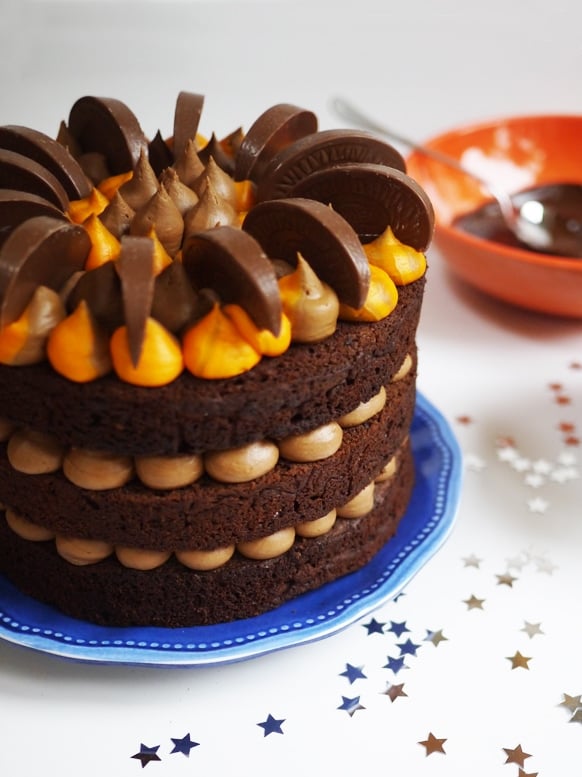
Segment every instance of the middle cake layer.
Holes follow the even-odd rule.
[[[120,488],[102,491],[78,488],[60,472],[43,475],[27,475],[13,469],[7,459],[4,445],[0,454],[0,501],[33,522],[61,534],[82,538],[99,539],[112,543],[165,550],[184,549],[211,549],[264,536],[300,522],[318,519],[332,509],[349,501],[374,479],[406,439],[413,415],[415,400],[415,369],[404,378],[386,386],[386,405],[382,411],[365,423],[344,430],[342,445],[332,456],[318,461],[295,463],[280,459],[273,471],[247,483],[230,484],[218,483],[206,475],[188,487],[162,492],[147,488],[135,480]]]

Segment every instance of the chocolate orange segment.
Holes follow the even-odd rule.
[[[434,213],[432,205],[423,189],[411,178],[399,170],[375,164],[354,164],[331,167],[312,174],[297,183],[292,190],[293,196],[310,198],[329,205],[350,223],[363,242],[368,242],[376,238],[390,226],[396,237],[403,243],[421,251],[426,250],[432,238],[434,227]]]
[[[69,199],[64,188],[58,179],[44,166],[24,155],[7,149],[0,149],[0,189],[11,189],[31,193],[48,200],[64,212],[68,207]]]
[[[281,259],[296,265],[298,251],[319,277],[333,288],[341,302],[359,309],[364,303],[369,286],[370,272],[368,261],[357,234],[342,216],[321,202],[302,198],[288,198],[260,203],[249,212],[243,223],[243,229],[253,235],[271,259]]]
[[[39,131],[27,127],[12,125],[0,126],[0,147],[26,156],[48,169],[61,183],[70,199],[82,199],[90,194],[92,186],[80,165],[67,149],[57,141]]]
[[[175,158],[180,158],[184,152],[188,141],[195,138],[197,133],[200,119],[204,103],[204,95],[182,91],[178,95],[176,102],[174,118],[173,151]]]
[[[256,182],[261,178],[265,167],[274,155],[282,149],[300,138],[317,131],[317,118],[314,113],[291,104],[283,103],[273,106],[262,114],[249,129],[242,141],[237,153],[235,167],[235,180],[251,179]]]
[[[187,240],[183,250],[183,265],[190,280],[197,290],[210,289],[216,292],[223,303],[234,303],[245,309],[259,329],[266,329],[277,335],[280,331],[282,308],[275,270],[259,243],[249,234],[231,226],[221,226],[194,234]]]
[[[404,158],[394,147],[370,133],[353,130],[326,130],[311,134],[296,141],[275,155],[265,169],[257,190],[257,201],[291,196],[294,186],[311,174],[335,165],[369,163],[385,165],[405,172],[406,168]]]
[[[115,263],[115,268],[121,281],[121,290],[125,322],[132,365],[136,367],[140,359],[145,335],[146,323],[151,311],[155,280],[153,271],[154,255],[154,243],[150,238],[139,236],[124,236],[121,241],[121,252],[118,259]]]
[[[69,112],[68,128],[83,152],[99,152],[104,155],[112,174],[118,174],[133,170],[139,159],[142,149],[148,150],[148,143],[135,115],[122,101],[112,98],[85,96],[76,101]]]
[[[69,222],[47,216],[38,216],[25,221],[13,230],[0,249],[0,327],[10,324],[22,314],[38,286],[43,285],[58,291],[74,272],[82,270],[91,247],[90,239],[85,229]]]
[[[0,189],[0,246],[13,229],[28,219],[38,216],[44,215],[67,221],[66,216],[57,206],[42,197],[26,192],[8,189]]]

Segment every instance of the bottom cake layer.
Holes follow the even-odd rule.
[[[207,572],[194,572],[172,559],[157,569],[145,572],[125,568],[111,558],[90,566],[74,566],[64,561],[56,552],[52,542],[32,542],[21,539],[9,529],[5,520],[0,520],[0,571],[22,591],[34,598],[52,605],[70,616],[103,625],[180,627],[211,624],[253,617],[274,608],[299,595],[356,570],[366,564],[394,534],[410,499],[414,478],[412,454],[409,447],[404,454],[396,477],[376,487],[374,509],[364,517],[356,519],[339,519],[331,531],[321,537],[297,540],[291,550],[279,557],[263,561],[250,560],[235,555],[225,567]]]

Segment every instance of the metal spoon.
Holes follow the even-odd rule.
[[[337,97],[332,100],[332,107],[339,116],[355,125],[385,136],[396,142],[445,165],[469,177],[481,185],[498,204],[503,221],[510,232],[522,243],[533,250],[555,255],[582,258],[582,184],[551,184],[553,195],[545,201],[543,187],[538,186],[532,199],[521,198],[519,205],[515,203],[509,193],[467,168],[457,160],[437,150],[423,146],[379,123],[342,98]],[[563,189],[561,197],[555,197],[557,189]]]

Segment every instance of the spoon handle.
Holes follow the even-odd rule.
[[[457,170],[484,184],[488,189],[489,185],[476,174],[466,169],[462,164],[452,157],[418,143],[411,139],[398,133],[385,125],[381,124],[341,97],[335,97],[332,101],[332,107],[339,116],[353,124],[385,136],[407,147]]]
[[[515,211],[511,199],[507,193],[498,189],[490,182],[470,170],[453,157],[418,143],[407,137],[378,122],[343,98],[335,96],[331,103],[332,107],[339,116],[353,124],[385,136],[397,142],[469,177],[481,185],[498,203],[507,222],[513,224],[515,220]]]

